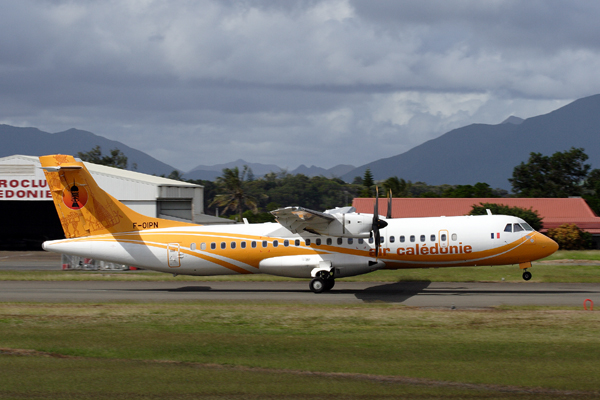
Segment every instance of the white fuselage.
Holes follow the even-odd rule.
[[[320,235],[307,232],[294,234],[278,223],[185,227],[142,230],[44,242],[44,250],[77,255],[169,273],[193,275],[215,275],[264,273],[299,278],[311,278],[319,268],[334,269],[336,277],[359,275],[378,269],[419,268],[485,265],[521,264],[545,257],[556,250],[556,243],[540,233],[522,228],[524,221],[513,216],[488,215],[476,216],[387,219],[388,226],[380,230],[382,239],[379,256],[375,258],[374,245],[371,239]],[[516,223],[521,230],[508,232]]]

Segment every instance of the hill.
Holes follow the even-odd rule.
[[[175,168],[156,159],[142,152],[117,141],[110,140],[87,131],[72,129],[56,133],[48,133],[35,128],[23,128],[0,124],[0,140],[2,144],[0,148],[0,157],[18,154],[37,156],[51,154],[67,154],[76,156],[78,152],[86,152],[98,145],[102,148],[103,154],[108,154],[111,149],[118,148],[128,157],[128,169],[132,170],[135,163],[137,166],[137,171],[149,174],[160,175],[169,175]]]
[[[508,179],[517,165],[528,160],[530,152],[539,152],[546,155],[576,147],[584,148],[593,168],[600,168],[600,120],[600,94],[578,100],[547,114],[526,119],[517,124],[513,121],[496,125],[474,124],[453,130],[437,138],[426,142],[402,154],[372,162],[359,167],[342,176],[344,180],[350,182],[357,176],[362,176],[368,167],[378,181],[394,176],[415,182],[420,181],[433,185],[446,184],[473,184],[484,181],[494,188],[511,189]]]
[[[214,181],[217,177],[222,175],[223,168],[232,168],[237,166],[241,172],[244,165],[248,165],[252,170],[254,177],[258,178],[272,172],[279,173],[285,170],[276,165],[270,164],[250,163],[241,159],[227,163],[214,165],[210,166],[206,165],[200,165],[184,174],[184,179],[198,179]],[[327,169],[315,166],[308,167],[301,165],[289,173],[293,175],[298,174],[303,174],[309,177],[318,176],[322,175],[328,178],[339,177],[355,168],[354,166],[341,164],[334,167]]]

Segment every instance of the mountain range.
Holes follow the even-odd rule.
[[[548,155],[575,147],[583,147],[589,158],[587,162],[596,168],[600,168],[600,95],[594,95],[580,99],[547,114],[525,119],[511,118],[497,125],[473,124],[453,130],[435,139],[430,140],[402,154],[368,163],[357,168],[342,176],[343,180],[350,181],[357,176],[363,176],[366,169],[370,168],[375,180],[381,180],[393,176],[407,180],[425,182],[430,185],[449,184],[473,184],[484,181],[494,188],[510,189],[509,179],[515,166],[528,161],[531,152],[537,152]]]
[[[292,175],[299,174],[303,174],[310,177],[319,176],[324,176],[328,178],[339,177],[356,168],[355,166],[341,164],[331,168],[327,169],[315,166],[307,167],[304,164],[291,171],[287,171],[276,165],[270,164],[251,163],[241,159],[239,159],[233,162],[209,166],[201,164],[183,175],[185,179],[200,179],[212,181],[222,174],[222,169],[238,167],[241,172],[244,165],[252,169],[252,172],[255,177],[260,177],[272,172],[278,173],[281,172],[287,172]]]
[[[56,133],[48,133],[35,128],[23,128],[0,124],[0,157],[18,154],[33,156],[38,156],[50,154],[67,154],[76,156],[78,152],[88,152],[98,145],[102,148],[102,154],[109,154],[110,150],[117,148],[123,152],[128,158],[128,169],[135,169],[140,172],[157,175],[169,175],[175,168],[156,159],[143,152],[130,147],[120,142],[107,139],[87,131],[72,129]]]
[[[510,189],[509,180],[515,166],[527,161],[531,152],[537,152],[548,155],[575,147],[584,147],[592,167],[600,168],[600,94],[580,99],[547,114],[525,119],[511,116],[498,125],[474,124],[453,130],[398,155],[374,161],[356,168],[350,165],[339,165],[329,169],[302,165],[288,173],[312,176],[340,177],[350,183],[355,177],[363,175],[368,167],[377,181],[393,176],[407,180],[424,182],[431,185],[448,184],[473,184],[484,181],[494,188]],[[53,153],[72,154],[89,151],[98,144],[106,155],[111,149],[118,148],[128,157],[130,170],[135,164],[139,172],[158,175],[167,175],[177,169],[142,152],[117,141],[110,140],[86,131],[74,129],[56,133],[48,133],[35,128],[23,128],[0,124],[0,157],[16,154],[32,155],[36,156]],[[223,168],[242,167],[248,164],[256,178],[271,172],[283,172],[279,166],[267,164],[250,163],[241,159],[234,162],[210,166],[200,165],[182,175],[187,179],[199,179],[212,180],[221,175]]]

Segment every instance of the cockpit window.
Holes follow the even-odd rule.
[[[524,230],[521,226],[520,224],[515,223],[514,226],[514,232],[519,232]]]
[[[504,230],[504,232],[512,232],[512,224],[508,223],[510,224],[507,224]]]
[[[525,230],[526,231],[532,231],[534,230],[529,224],[525,223],[521,223],[521,225]]]

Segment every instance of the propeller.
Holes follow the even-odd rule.
[[[379,248],[381,241],[380,233],[380,229],[385,228],[388,224],[386,221],[379,219],[378,208],[378,189],[376,186],[376,199],[374,209],[372,227],[372,235],[374,238],[376,259],[378,258]]]

